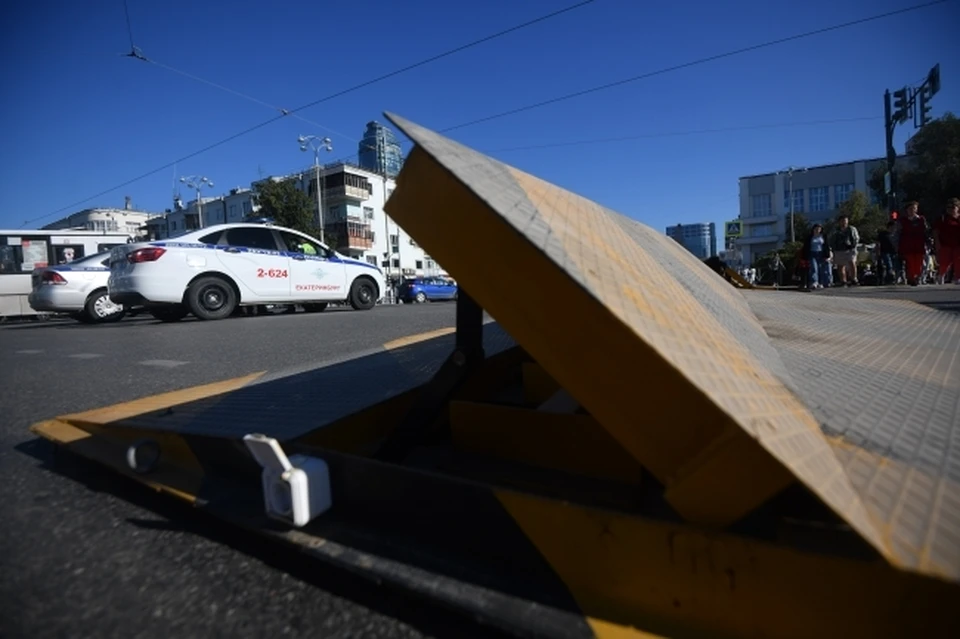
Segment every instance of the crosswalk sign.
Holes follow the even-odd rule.
[[[730,221],[725,224],[725,237],[741,237],[741,222],[738,220],[735,221]]]

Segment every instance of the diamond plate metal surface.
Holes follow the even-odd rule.
[[[793,377],[801,395],[819,421],[854,488],[858,491],[895,559],[902,565],[955,580],[960,579],[960,316],[908,301],[750,292],[744,293]]]
[[[380,350],[361,356],[315,367],[264,376],[240,389],[226,394],[177,405],[170,409],[136,416],[124,421],[127,426],[230,438],[239,438],[250,432],[259,432],[283,441],[295,438],[426,383],[452,351],[456,339],[453,334],[390,350]],[[494,322],[484,325],[484,345],[487,355],[494,355],[515,345],[511,337]]]
[[[882,551],[886,545],[814,418],[787,384],[789,377],[776,354],[764,341],[759,324],[737,293],[704,265],[680,256],[674,241],[591,201],[505,164],[494,170],[488,157],[402,118],[386,114],[428,156],[489,206],[484,216],[497,216],[528,241],[530,249],[548,257],[561,274],[579,285],[634,333],[634,337],[653,349],[660,360],[616,363],[616,370],[638,370],[638,392],[643,388],[640,370],[669,367],[687,379],[690,400],[707,397],[714,410],[700,418],[703,424],[732,422],[767,451],[851,525],[869,543]],[[583,388],[566,387],[622,444],[627,445],[629,429],[658,428],[646,424],[646,404],[612,393],[599,400]],[[563,324],[563,314],[532,304],[517,311],[525,315],[551,314],[540,320]],[[443,261],[442,245],[431,246],[408,228],[418,242]],[[458,242],[471,240],[457,237],[452,223],[447,254],[452,256]],[[390,212],[403,225],[402,214],[412,223],[419,212],[412,210]],[[569,343],[578,342],[582,327],[569,325]],[[704,463],[710,442],[702,442],[695,463]],[[676,436],[670,428],[660,427],[656,435],[664,440]],[[577,367],[577,351],[573,349],[563,367]],[[564,372],[540,362],[555,378],[563,380]],[[623,355],[613,350],[607,354],[612,361]],[[602,417],[617,413],[616,424]],[[658,461],[648,457],[640,460],[651,466]],[[718,495],[724,499],[737,500],[737,495]],[[452,265],[444,261],[451,273],[459,278]],[[504,317],[498,318],[510,330],[514,330]],[[526,196],[515,195],[518,184]],[[724,472],[714,476],[725,482]],[[531,202],[538,214],[528,211]]]

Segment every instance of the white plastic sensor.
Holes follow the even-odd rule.
[[[262,484],[266,515],[300,528],[331,508],[332,501],[328,466],[324,460],[303,455],[295,455],[288,458],[277,440],[261,434],[249,434],[243,437],[245,445],[262,468]]]

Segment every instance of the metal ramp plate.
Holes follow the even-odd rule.
[[[810,396],[787,371],[797,362],[784,363],[744,296],[669,238],[597,204],[481,154],[390,113],[387,117],[416,143],[386,210],[436,258],[551,376],[593,415],[603,428],[663,484],[667,501],[688,521],[708,525],[731,525],[798,480],[892,564],[959,580],[960,572],[956,554],[956,492],[947,485],[923,501],[938,515],[909,513],[902,498],[878,495],[898,470],[881,470],[884,458],[839,445],[821,430],[822,420],[829,427],[834,418],[802,400]],[[917,428],[931,438],[956,424],[957,327],[955,319],[941,320],[944,350],[952,348],[953,359],[936,370],[943,392],[940,403]],[[776,296],[767,305],[788,314],[792,305],[778,306],[786,297]],[[925,523],[935,527],[924,540],[917,536]]]
[[[802,398],[820,422],[828,440],[898,564],[929,574],[957,581],[960,564],[960,344],[960,314],[935,310],[911,301],[807,295],[779,297],[751,291],[746,297],[794,378]]]

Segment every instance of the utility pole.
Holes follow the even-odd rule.
[[[794,172],[799,171],[807,172],[807,168],[801,167],[790,166],[784,169],[788,176],[789,218],[790,231],[789,235],[791,244],[796,241],[795,232],[795,206],[794,199],[793,178]]]
[[[938,62],[928,73],[927,77],[919,87],[913,88],[906,86],[893,92],[886,90],[884,96],[885,147],[887,169],[884,182],[884,189],[887,196],[888,212],[892,213],[896,209],[899,192],[897,174],[895,168],[897,154],[894,145],[894,132],[897,125],[906,123],[912,117],[915,129],[920,129],[932,120],[928,115],[931,109],[928,102],[940,89],[940,66]]]
[[[325,229],[324,212],[322,206],[322,194],[320,174],[321,170],[319,160],[320,150],[325,150],[331,153],[333,149],[331,139],[328,137],[321,138],[313,135],[307,136],[299,135],[298,140],[301,151],[306,152],[308,148],[312,148],[315,156],[314,167],[316,178],[316,184],[317,206],[319,227],[320,241],[325,244],[324,229]]]

